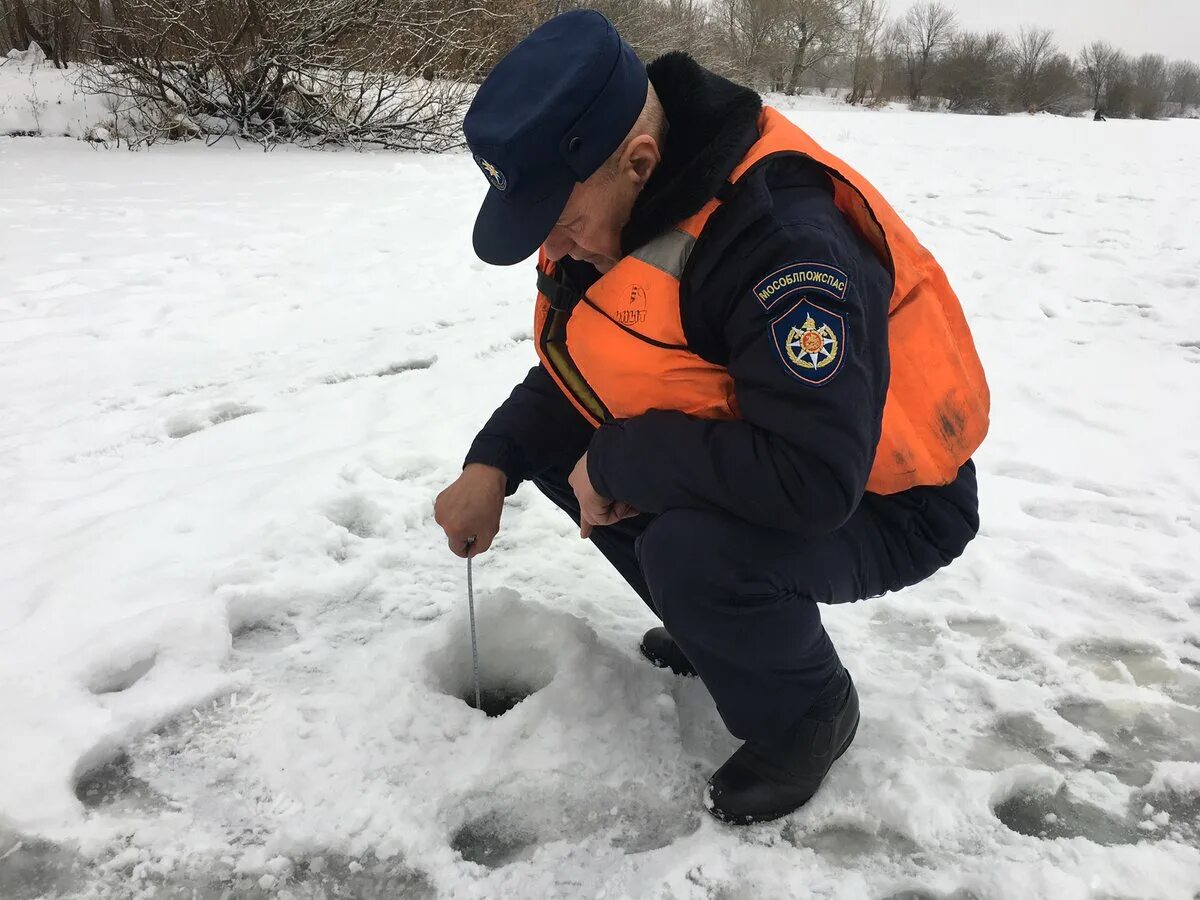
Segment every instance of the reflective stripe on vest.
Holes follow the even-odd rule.
[[[759,121],[760,138],[729,177],[735,183],[766,158],[784,153],[803,154],[824,167],[833,180],[835,204],[892,270],[895,284],[889,307],[889,347],[891,375],[883,417],[883,427],[867,489],[884,495],[919,485],[948,484],[987,434],[990,399],[986,380],[958,300],[939,265],[872,185],[846,164],[830,154],[776,110],[766,108]],[[714,199],[693,216],[629,254],[593,284],[572,308],[553,309],[548,297],[539,291],[534,331],[539,357],[558,385],[594,426],[610,418],[631,418],[652,409],[673,409],[710,420],[739,418],[732,381],[725,368],[705,361],[688,349],[680,318],[680,281],[693,247],[720,202]],[[552,276],[555,266],[541,253],[538,268]]]

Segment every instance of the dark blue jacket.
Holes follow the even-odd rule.
[[[702,233],[681,280],[681,315],[690,350],[730,370],[742,420],[706,421],[675,411],[657,410],[592,429],[541,366],[535,366],[474,440],[466,461],[495,465],[509,476],[509,489],[551,467],[570,468],[586,450],[592,483],[600,494],[651,514],[678,507],[716,509],[755,523],[806,535],[827,533],[838,528],[862,502],[880,433],[889,376],[887,316],[893,281],[890,272],[836,208],[828,175],[810,160],[787,156],[768,160],[739,181]],[[757,138],[759,96],[703,69],[684,54],[669,54],[647,68],[670,123],[661,164],[640,197],[621,239],[627,252],[695,212],[725,187],[727,177]],[[847,274],[848,290],[837,311],[845,318],[837,374],[821,385],[796,378],[771,331],[780,310],[766,311],[753,290],[765,277],[798,262],[832,266]],[[560,264],[572,286],[585,290],[599,275],[590,265],[567,259]],[[943,490],[974,514],[974,473]]]

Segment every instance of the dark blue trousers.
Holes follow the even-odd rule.
[[[699,673],[731,734],[743,740],[769,739],[787,730],[805,714],[838,667],[839,657],[822,624],[818,603],[843,603],[880,595],[917,583],[959,556],[978,530],[975,470],[969,461],[950,486],[916,489],[886,498],[869,494],[839,531],[811,539],[767,528],[718,512],[676,508],[655,516],[644,515],[594,530],[590,539],[660,619]],[[538,488],[578,523],[580,510],[564,470],[554,469],[533,479]]]

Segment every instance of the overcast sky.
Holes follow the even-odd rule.
[[[961,26],[973,30],[996,28],[1014,33],[1021,25],[1034,24],[1054,29],[1062,48],[1073,55],[1087,41],[1103,39],[1135,55],[1145,52],[1158,52],[1173,58],[1188,58],[1200,63],[1200,0],[942,0],[957,11]],[[891,7],[894,15],[903,11],[910,3],[892,0]]]

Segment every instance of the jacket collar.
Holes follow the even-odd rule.
[[[630,220],[622,232],[622,250],[628,254],[655,236],[699,211],[718,191],[758,137],[757,121],[762,107],[760,95],[702,67],[686,53],[676,51],[660,57],[647,66],[648,76],[663,106],[669,127],[660,163],[636,201]]]

